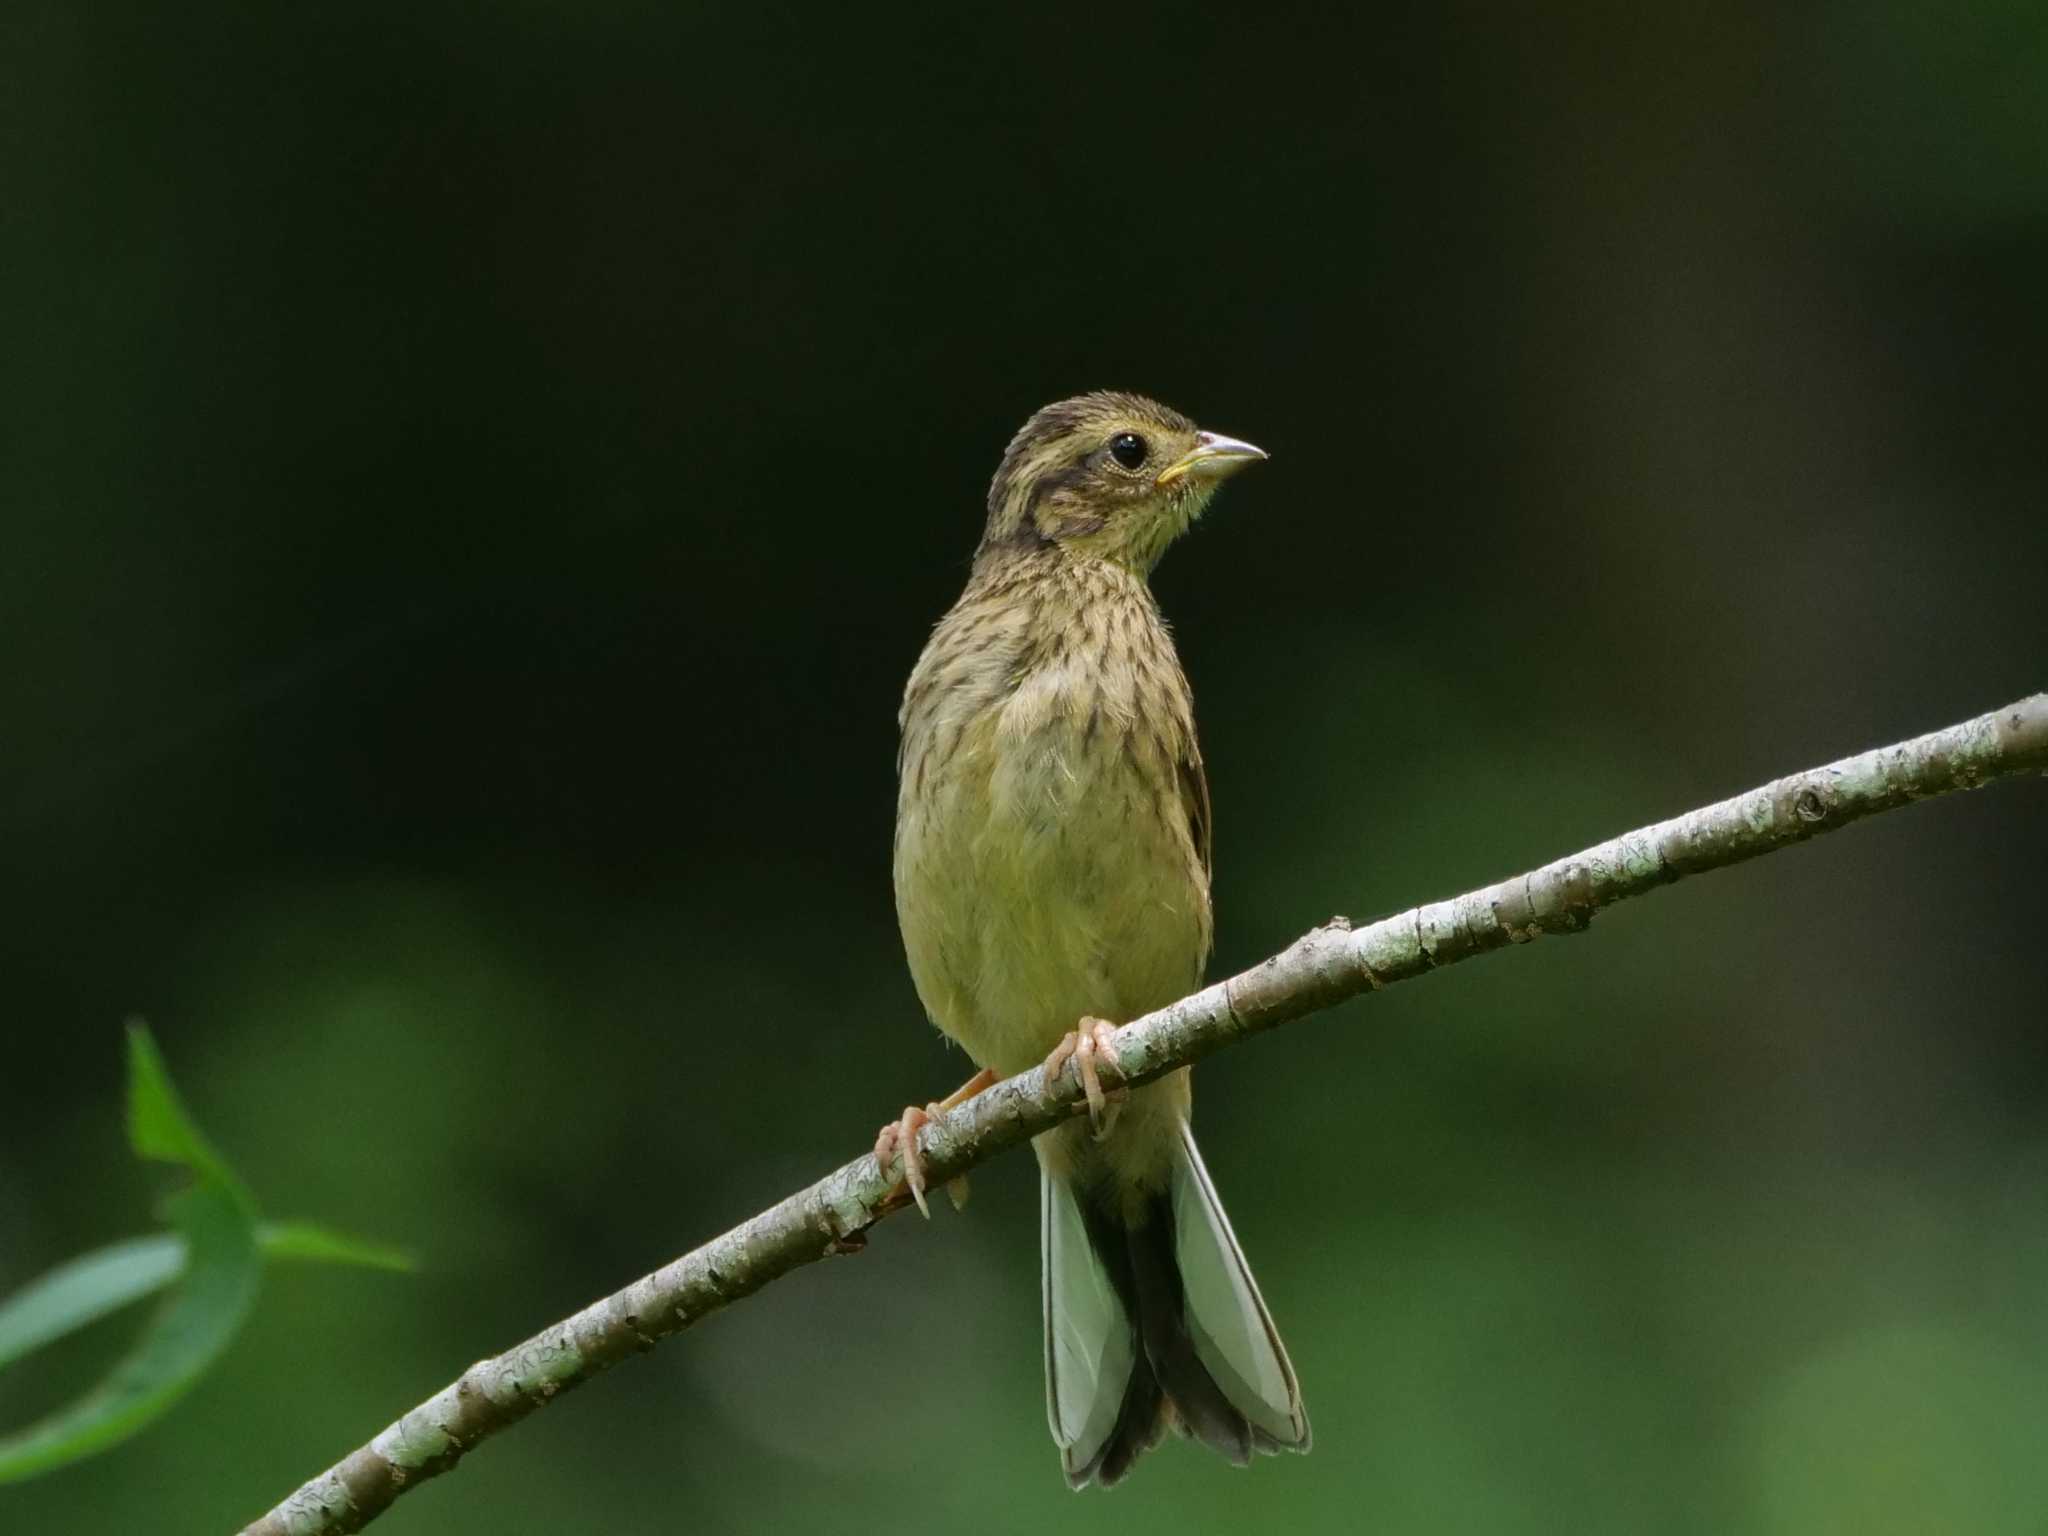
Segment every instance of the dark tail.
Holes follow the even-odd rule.
[[[1311,1437],[1292,1368],[1189,1134],[1183,1127],[1168,1186],[1145,1202],[1133,1221],[1118,1191],[1090,1192],[1042,1175],[1043,1246],[1048,1414],[1070,1486],[1112,1485],[1173,1426],[1242,1466],[1254,1451],[1307,1450]]]

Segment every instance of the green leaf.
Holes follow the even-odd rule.
[[[19,1480],[95,1453],[129,1436],[162,1413],[195,1382],[232,1339],[253,1302],[262,1268],[252,1212],[234,1189],[210,1177],[173,1198],[167,1208],[183,1236],[188,1259],[182,1283],[151,1323],[133,1351],[96,1387],[66,1407],[0,1442],[0,1482]]]
[[[180,1101],[146,1028],[132,1023],[129,1033],[129,1132],[138,1155],[183,1165],[195,1182],[166,1203],[167,1214],[182,1238],[183,1280],[146,1329],[134,1349],[99,1384],[76,1401],[0,1442],[0,1482],[18,1480],[94,1453],[136,1432],[188,1390],[231,1340],[253,1303],[262,1265],[254,1203],[241,1183],[209,1146]],[[7,1304],[17,1340],[43,1342],[146,1292],[153,1273],[148,1258],[138,1261],[133,1245],[124,1245],[125,1261],[108,1262],[106,1253],[59,1270]]]
[[[22,1479],[95,1453],[138,1431],[188,1390],[225,1349],[250,1311],[266,1257],[392,1269],[410,1269],[411,1259],[399,1251],[308,1223],[260,1223],[251,1193],[204,1137],[181,1100],[146,1026],[129,1024],[127,1121],[131,1144],[139,1157],[181,1165],[194,1181],[165,1204],[175,1232],[118,1243],[59,1266],[0,1304],[0,1366],[168,1285],[177,1285],[135,1346],[102,1382],[76,1401],[0,1442],[0,1483]]]
[[[177,1281],[186,1269],[186,1245],[181,1235],[169,1233],[129,1239],[65,1262],[0,1302],[0,1369],[58,1338],[82,1328]],[[417,1267],[409,1253],[309,1223],[264,1223],[256,1227],[256,1242],[264,1258],[332,1264],[405,1272]]]
[[[364,1267],[403,1272],[416,1268],[410,1253],[309,1223],[263,1223],[257,1235],[265,1257]]]
[[[198,1129],[171,1081],[166,1066],[145,1024],[131,1020],[128,1026],[128,1131],[131,1145],[138,1157],[182,1165],[201,1175],[234,1185],[238,1182]]]
[[[81,1328],[173,1282],[185,1267],[185,1245],[179,1236],[162,1233],[111,1245],[61,1264],[0,1303],[0,1368],[53,1340]]]

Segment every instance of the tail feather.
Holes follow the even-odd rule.
[[[1310,1449],[1311,1434],[1293,1368],[1190,1133],[1184,1125],[1171,1188],[1178,1265],[1186,1294],[1185,1318],[1195,1353],[1228,1400],[1244,1414],[1262,1451]]]
[[[1086,1463],[1077,1463],[1069,1457],[1064,1464],[1068,1486],[1078,1490],[1092,1481],[1106,1488],[1120,1481],[1140,1457],[1163,1439],[1170,1415],[1159,1379],[1141,1354],[1131,1370],[1114,1427],[1095,1455]]]
[[[1251,1437],[1247,1420],[1203,1363],[1191,1335],[1182,1277],[1177,1265],[1171,1211],[1161,1199],[1144,1225],[1124,1232],[1137,1285],[1136,1321],[1146,1360],[1171,1404],[1182,1431],[1242,1467],[1251,1457]]]
[[[1048,1416],[1054,1439],[1061,1448],[1069,1480],[1077,1487],[1096,1474],[1109,1443],[1123,1424],[1128,1382],[1153,1379],[1127,1321],[1127,1303],[1116,1289],[1112,1270],[1094,1258],[1080,1203],[1069,1186],[1041,1174],[1042,1262]]]
[[[1112,1485],[1173,1425],[1241,1466],[1254,1451],[1307,1450],[1311,1437],[1291,1366],[1188,1132],[1182,1127],[1168,1186],[1132,1214],[1116,1194],[1041,1176],[1048,1416],[1071,1486]]]

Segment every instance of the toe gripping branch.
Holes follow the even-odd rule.
[[[878,1132],[873,1151],[879,1172],[886,1177],[892,1158],[900,1161],[900,1176],[921,1214],[929,1220],[930,1212],[926,1197],[927,1184],[919,1135],[929,1122],[999,1081],[994,1071],[984,1068],[943,1099],[922,1106],[907,1105],[898,1118],[885,1123]],[[946,1190],[956,1209],[964,1208],[970,1193],[967,1178],[963,1175],[947,1183]]]
[[[1083,1019],[1078,1029],[1066,1035],[1046,1058],[1042,1068],[1048,1083],[1056,1079],[1072,1060],[1087,1100],[1089,1117],[1094,1139],[1100,1141],[1109,1136],[1124,1098],[1120,1090],[1120,1073],[1109,1040],[1116,1027],[1105,1020]],[[1101,1079],[1105,1071],[1119,1080],[1119,1092],[1106,1093]]]

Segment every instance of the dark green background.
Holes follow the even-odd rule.
[[[241,1522],[457,1372],[863,1148],[882,1116],[965,1073],[918,1016],[887,886],[895,700],[925,632],[959,587],[999,449],[1035,405],[1089,387],[1140,388],[1273,451],[1158,574],[1198,696],[1216,804],[1220,975],[1339,909],[1363,918],[1456,890],[1791,769],[1952,721],[2048,684],[2048,22],[2024,0],[1800,6],[838,12],[682,5],[127,6],[16,0],[0,23],[0,564],[4,1019],[0,1288],[147,1223],[153,1187],[119,1139],[120,1019],[146,1014],[201,1119],[279,1214],[308,1214],[417,1248],[420,1276],[280,1271],[223,1368],[144,1439],[0,1498],[10,1532],[219,1531]],[[1589,936],[1488,960],[1315,1020],[1203,1068],[1199,1120],[1211,1163],[1301,1369],[1318,1449],[1239,1474],[1171,1445],[1111,1497],[1065,1493],[1042,1421],[1032,1169],[1020,1155],[981,1175],[969,1214],[886,1226],[865,1257],[805,1272],[529,1422],[387,1516],[389,1532],[855,1529],[1483,1532],[2039,1532],[2048,1496],[2048,1073],[2042,908],[2048,790],[2035,781],[1908,812],[1606,916]],[[0,1379],[0,1422],[26,1420],[119,1349],[116,1326]]]

